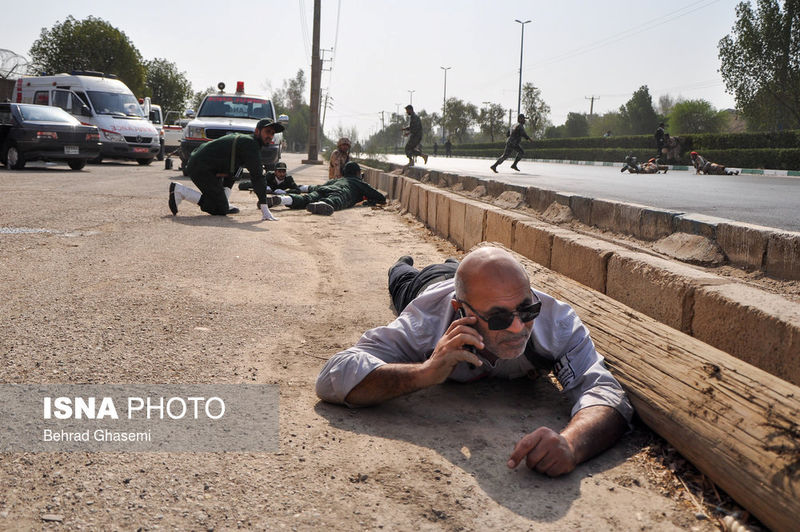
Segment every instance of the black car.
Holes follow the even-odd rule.
[[[12,169],[23,169],[27,161],[35,160],[56,161],[67,161],[72,170],[81,170],[85,165],[87,160],[97,158],[100,153],[99,131],[97,127],[84,125],[61,108],[34,104],[10,103],[0,103],[0,162]]]

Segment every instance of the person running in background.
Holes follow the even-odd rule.
[[[521,139],[524,138],[531,142],[531,139],[525,131],[524,126],[526,120],[524,114],[518,114],[518,122],[511,130],[507,140],[504,152],[494,164],[489,167],[497,174],[497,166],[500,164],[513,153],[516,153],[516,157],[511,166],[513,170],[520,171],[517,165],[524,155],[524,150],[520,147]]]

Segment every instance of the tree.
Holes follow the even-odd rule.
[[[210,86],[203,90],[195,92],[191,98],[191,102],[189,108],[196,112],[199,111],[199,108],[203,100],[207,95],[216,93],[217,89]]]
[[[486,107],[482,108],[478,117],[478,124],[481,131],[490,137],[490,141],[494,142],[496,136],[502,139],[503,133],[506,128],[504,124],[505,110],[501,104],[490,104]]]
[[[529,126],[529,133],[532,138],[541,138],[544,134],[544,132],[550,124],[549,118],[550,108],[542,99],[540,90],[531,83],[524,83],[522,90],[522,107]]]
[[[687,100],[675,104],[669,116],[669,120],[670,128],[674,134],[705,133],[717,133],[722,131],[726,123],[726,117],[722,114],[714,109],[712,105],[707,101],[703,100]]]
[[[658,113],[665,117],[669,114],[675,104],[683,100],[680,99],[676,100],[669,95],[666,94],[659,97],[658,104]]]
[[[187,102],[192,98],[193,94],[191,84],[187,79],[184,72],[179,71],[175,63],[156,58],[145,62],[146,74],[146,93],[152,98],[153,102],[160,105],[164,111],[173,110],[183,111]]]
[[[103,20],[92,16],[80,21],[70,16],[62,23],[56,23],[50,30],[43,28],[39,38],[33,44],[29,53],[38,71],[52,73],[69,72],[73,70],[93,70],[117,75],[137,96],[143,95],[145,87],[145,70],[140,53],[124,33]]]
[[[299,68],[294,78],[283,80],[282,88],[275,91],[272,98],[278,114],[287,114],[289,118],[283,137],[291,151],[303,151],[307,145],[310,116],[310,106],[305,101],[306,81],[305,72]]]
[[[458,98],[452,97],[447,100],[446,107],[445,128],[449,136],[458,140],[461,144],[469,137],[469,128],[476,123],[478,118],[478,109],[474,104],[468,103]]]
[[[589,120],[590,132],[590,136],[602,136],[610,131],[612,135],[626,134],[628,130],[627,122],[623,118],[621,113],[616,111],[612,111],[599,116],[595,115]]]
[[[589,124],[586,115],[580,113],[570,112],[565,122],[565,136],[573,138],[576,137],[584,137],[589,136]]]
[[[634,92],[631,99],[619,109],[621,114],[628,127],[626,133],[637,135],[650,133],[657,126],[659,119],[653,107],[652,100],[648,87],[644,85]]]
[[[756,0],[757,12],[753,12],[750,2],[740,2],[736,9],[737,17],[732,36],[728,35],[719,41],[720,71],[728,91],[734,95],[738,107],[746,114],[778,118],[770,125],[774,128],[800,128],[800,26],[800,0],[784,0],[782,11],[779,0]],[[773,112],[768,111],[770,107],[775,108]]]

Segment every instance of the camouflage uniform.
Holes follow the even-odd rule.
[[[692,152],[691,157],[697,174],[716,175],[738,175],[739,171],[727,170],[725,166],[710,162],[695,152]]]
[[[329,164],[329,179],[336,179],[342,177],[342,173],[344,166],[350,159],[349,152],[343,152],[337,149],[331,154]]]

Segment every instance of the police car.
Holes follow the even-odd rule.
[[[187,111],[187,115],[194,117],[183,129],[179,153],[184,168],[192,151],[204,143],[232,133],[253,134],[258,121],[264,118],[275,120],[276,112],[272,100],[259,95],[245,94],[244,83],[239,80],[234,94],[224,92],[225,83],[218,83],[219,93],[206,95],[195,116],[192,110]],[[271,144],[263,147],[261,153],[262,161],[266,170],[272,170],[276,162],[280,159],[281,151],[282,133],[276,133]],[[285,125],[289,119],[287,115],[279,115],[277,121]]]

